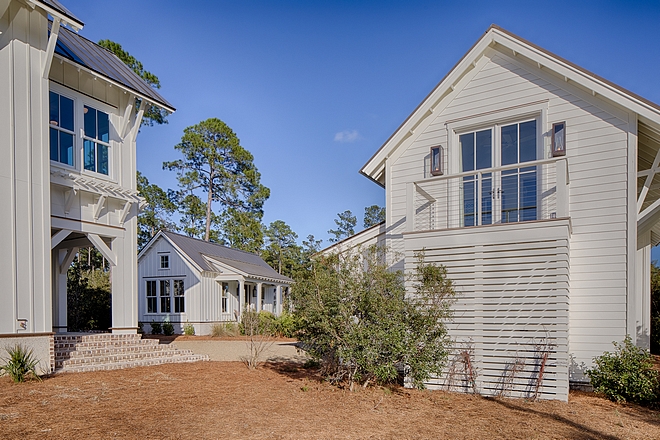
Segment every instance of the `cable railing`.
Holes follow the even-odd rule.
[[[550,219],[568,217],[568,170],[566,158],[562,157],[527,162],[423,179],[407,185],[407,232],[423,231]]]

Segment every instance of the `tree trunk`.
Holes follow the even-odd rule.
[[[208,194],[206,214],[206,221],[205,236],[204,240],[208,242],[210,239],[210,233],[211,213],[211,209],[213,193],[213,182],[214,174],[212,169],[209,177]]]

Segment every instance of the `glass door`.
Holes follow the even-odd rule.
[[[517,168],[494,172],[484,172],[462,178],[461,197],[462,203],[461,222],[462,226],[472,226],[535,220],[537,216],[537,171],[535,166]],[[537,143],[536,120],[500,126],[459,135],[460,161],[460,172],[484,170],[536,160]]]

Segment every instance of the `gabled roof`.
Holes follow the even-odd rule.
[[[52,16],[59,16],[64,22],[72,27],[77,30],[81,29],[85,24],[80,20],[64,6],[57,0],[31,0],[32,3],[36,4]]]
[[[470,49],[427,96],[362,168],[359,172],[384,187],[384,162],[405,140],[414,130],[424,118],[431,116],[435,108],[445,99],[452,99],[451,94],[455,86],[464,75],[473,68],[476,62],[489,47],[495,46],[499,49],[508,49],[513,57],[521,56],[537,64],[538,68],[551,70],[563,78],[567,82],[571,81],[591,91],[593,95],[607,99],[651,121],[660,124],[660,106],[627,90],[540,47],[523,39],[512,33],[496,25],[492,25],[485,33]]]
[[[134,93],[139,97],[155,104],[170,112],[174,112],[175,108],[115,55],[111,52],[91,41],[65,28],[61,28],[59,33],[56,50],[56,54],[101,76],[125,88]],[[51,24],[49,21],[49,31]]]
[[[293,283],[292,279],[278,273],[272,268],[261,258],[255,254],[231,248],[217,244],[167,231],[160,231],[152,240],[139,255],[143,255],[150,245],[156,241],[158,237],[162,235],[186,255],[201,269],[205,271],[218,272],[218,269],[209,263],[206,257],[208,257],[247,275],[253,277],[281,281],[288,284]]]

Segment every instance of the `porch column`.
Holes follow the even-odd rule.
[[[243,279],[239,279],[238,284],[239,282],[239,295],[238,293],[239,301],[239,314],[238,312],[239,317],[240,317],[245,308],[245,283]]]
[[[137,243],[134,234],[129,234],[128,230],[136,231],[135,215],[130,222],[126,223],[127,236],[114,238],[112,242],[112,255],[105,256],[111,263],[111,287],[112,333],[121,334],[133,334],[137,332],[138,313],[137,308],[138,304],[137,285]],[[106,249],[99,248],[98,244],[94,243],[96,248],[103,254]],[[111,256],[116,257],[116,264],[112,266]]]
[[[259,282],[258,284],[257,282],[257,290],[256,307],[256,311],[259,312],[261,311],[262,303],[261,299],[262,297],[262,289],[263,283]]]
[[[277,286],[276,284],[276,290],[275,294],[276,298],[276,310],[274,310],[274,313],[279,316],[282,312],[283,307],[282,302],[282,286],[278,284]]]
[[[62,274],[62,267],[67,257],[67,249],[55,249],[52,255],[52,280],[53,298],[52,302],[53,310],[53,325],[52,325],[54,333],[65,333],[67,330],[67,276],[66,269]]]

